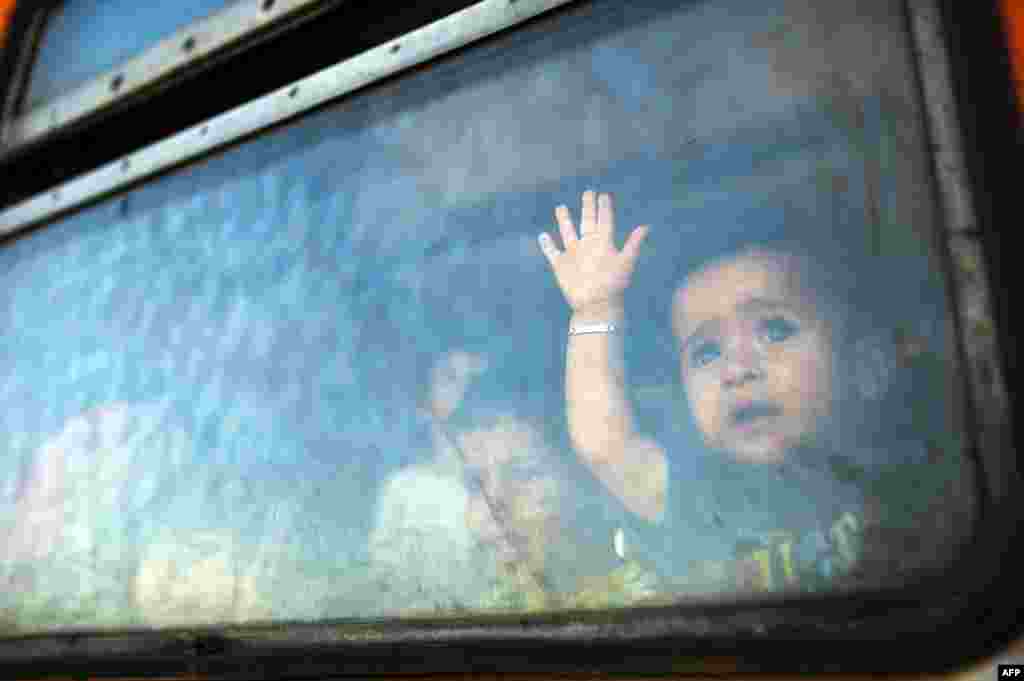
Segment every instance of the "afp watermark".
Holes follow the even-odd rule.
[[[1019,679],[1024,681],[1024,664],[999,664],[997,667],[997,679]]]

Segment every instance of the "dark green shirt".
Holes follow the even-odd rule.
[[[861,525],[863,498],[858,486],[838,480],[826,470],[731,463],[705,452],[693,453],[682,450],[670,453],[665,512],[658,522],[650,522],[631,512],[581,465],[580,484],[575,488],[562,542],[552,547],[553,561],[548,561],[559,587],[570,591],[578,578],[610,573],[632,560],[655,574],[662,590],[684,593],[712,592],[748,588],[779,588],[788,584],[810,589],[848,567],[856,558],[858,533]]]

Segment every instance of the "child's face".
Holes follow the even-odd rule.
[[[681,375],[692,411],[707,445],[730,453],[736,460],[751,463],[780,463],[792,447],[816,434],[831,410],[833,389],[832,334],[807,292],[801,290],[794,264],[796,260],[774,253],[754,252],[715,262],[694,274],[673,298],[673,327],[681,345]]]
[[[509,558],[517,557],[513,548],[507,544],[506,531],[529,544],[549,519],[553,479],[531,475],[517,476],[517,468],[529,469],[544,452],[542,437],[530,426],[508,416],[490,427],[464,433],[459,438],[467,464],[481,488],[471,490],[466,523],[481,543],[495,546],[502,557]]]

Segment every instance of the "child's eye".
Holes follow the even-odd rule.
[[[799,330],[796,324],[780,316],[776,316],[764,320],[761,324],[761,334],[764,339],[771,343],[782,342],[795,335]]]
[[[701,368],[712,362],[719,357],[721,353],[719,343],[712,341],[705,341],[699,343],[690,353],[690,365],[695,368]]]
[[[470,495],[478,495],[483,493],[484,489],[483,481],[479,474],[469,474],[465,480],[465,484],[467,491]]]

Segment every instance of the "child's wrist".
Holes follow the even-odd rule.
[[[573,310],[571,318],[571,323],[595,323],[600,322],[621,323],[624,317],[624,306],[622,301],[605,301],[584,306],[578,309]]]

